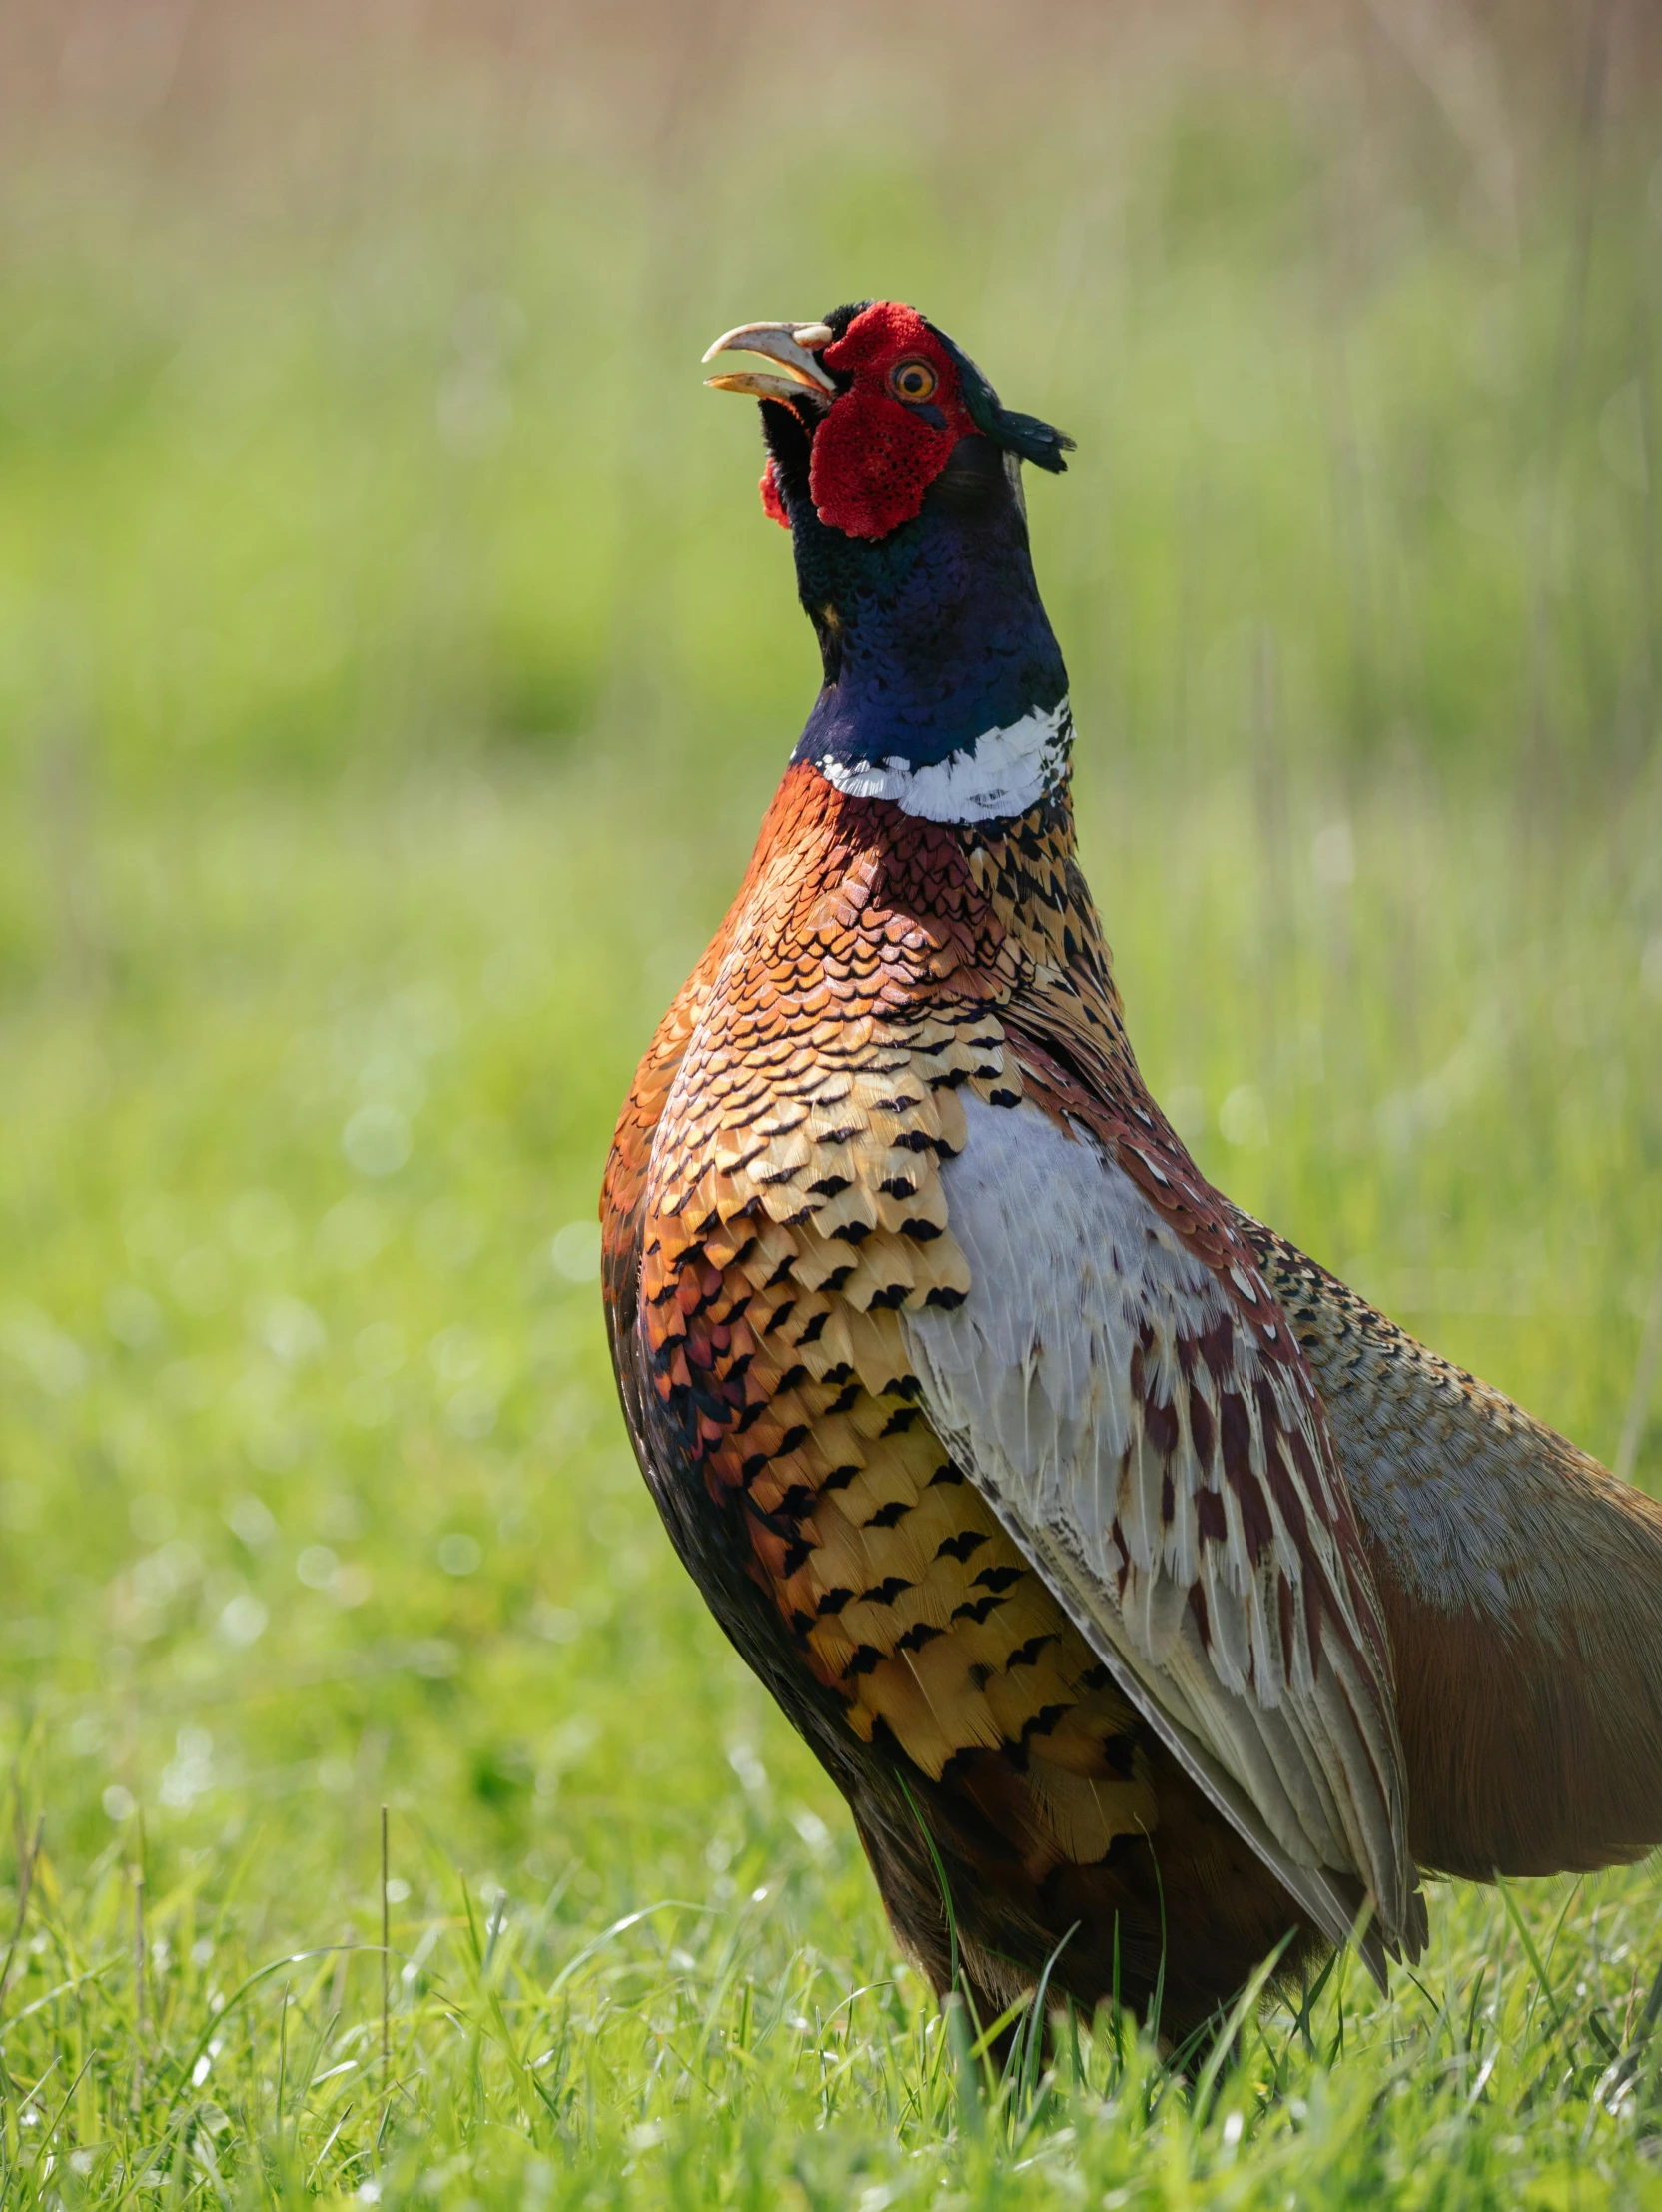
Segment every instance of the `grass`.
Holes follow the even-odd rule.
[[[1342,1963],[1301,2006],[1245,2007],[1235,2053],[1192,2085],[1106,2013],[999,2082],[896,1958],[840,1801],[717,1635],[660,1534],[614,1413],[594,1287],[593,1205],[611,1119],[639,1049],[729,896],[812,676],[777,538],[755,514],[746,412],[697,392],[694,359],[719,325],[878,287],[923,297],[1022,405],[1051,411],[1082,439],[1075,473],[1034,495],[1041,567],[1077,681],[1081,833],[1148,1074],[1211,1174],[1420,1331],[1610,1459],[1628,1419],[1662,1243],[1662,784],[1654,747],[1649,155],[1630,84],[1597,128],[1513,109],[1513,196],[1479,193],[1430,112],[1361,38],[1237,82],[1192,62],[1140,102],[1087,54],[895,143],[851,129],[822,161],[835,87],[768,138],[776,189],[759,202],[714,153],[732,99],[686,54],[676,128],[608,151],[605,122],[465,48],[447,82],[393,78],[388,115],[318,76],[304,126],[279,95],[222,85],[229,147],[166,117],[14,148],[0,261],[0,692],[13,742],[0,768],[0,2204],[577,2206],[1642,2206],[1660,2202],[1657,2058],[1641,2009],[1662,1952],[1655,1870],[1433,1895],[1431,1951],[1383,2000]],[[1638,1405],[1636,1475],[1662,1479],[1662,1428]]]
[[[367,800],[263,796],[110,829],[89,852],[119,984],[45,984],[9,1017],[3,1447],[9,1728],[21,1859],[46,1818],[3,2006],[6,2184],[19,2200],[245,2201],[380,2188],[383,2202],[860,2203],[1165,2202],[1583,2202],[1614,2182],[1645,2202],[1650,2076],[1614,2074],[1662,1946],[1650,1874],[1435,1895],[1432,1953],[1387,2002],[1336,1974],[1301,2021],[1272,2007],[1208,2096],[1192,2099],[1127,2028],[1065,2039],[1045,2094],[990,2101],[891,1946],[840,1804],[713,1630],[657,1529],[612,1408],[593,1282],[592,1185],[612,1107],[679,948],[674,931],[717,912],[734,855],[688,856],[673,812],[616,839],[627,779],[607,765],[422,778]],[[1645,982],[1648,847],[1613,881],[1608,835],[1558,833],[1545,889],[1509,870],[1506,820],[1354,793],[1348,885],[1333,883],[1333,821],[1294,819],[1286,913],[1245,932],[1230,907],[1264,854],[1227,785],[1191,813],[1098,770],[1083,825],[1148,1064],[1214,1174],[1376,1285],[1412,1322],[1608,1452],[1622,1416],[1657,1233],[1645,1118],[1661,1010]],[[379,1804],[391,1805],[391,2072],[382,2068]],[[1442,925],[1404,992],[1401,933],[1427,909]],[[1285,1051],[1261,1050],[1260,993],[1286,993]],[[135,1971],[135,1871],[145,1871],[143,2014]]]

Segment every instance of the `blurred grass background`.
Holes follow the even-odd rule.
[[[0,20],[0,1756],[12,1778],[14,1952],[0,1979],[0,2160],[21,2201],[351,2192],[626,2202],[925,2202],[956,2112],[835,1796],[719,1640],[661,1538],[613,1409],[595,1293],[593,1206],[612,1117],[640,1049],[724,906],[817,678],[783,544],[758,511],[753,411],[701,391],[697,356],[720,328],[873,294],[915,299],[980,358],[1007,398],[1076,434],[1071,475],[1032,488],[1037,562],[1075,680],[1081,834],[1148,1075],[1211,1174],[1433,1341],[1646,1482],[1662,1481],[1662,1433],[1642,1387],[1662,1317],[1662,863],[1657,547],[1662,40],[1640,5],[917,8],[286,6],[18,1]],[[1635,2189],[1643,2113],[1586,2099],[1657,1917],[1643,1873],[1501,1909],[1455,1892],[1429,1998],[1371,2016],[1414,2094],[1386,2125],[1377,2073],[1321,2075],[1333,2175],[1309,2201],[1411,2201],[1428,2129],[1483,2203],[1552,2202],[1604,2139]],[[1082,2170],[1157,2203],[1173,2174],[1244,2205],[1239,2127],[1167,2140],[1133,2070],[1081,2104]],[[245,1971],[313,1945],[379,1944],[378,1805],[393,1806],[396,2094],[378,2084],[379,1962],[325,1958],[236,2000],[242,2043],[213,2029]],[[1323,2164],[1263,2089],[1261,2201]],[[958,2131],[952,2182],[978,2201],[1052,2201]],[[1575,1975],[1545,2000],[1515,1933],[1564,1913]],[[1561,2004],[1590,2056],[1540,2082],[1527,2063]],[[150,1895],[143,2011],[132,1967],[133,1868]],[[833,2008],[871,1982],[890,2010],[858,2039]],[[291,2009],[311,2070],[285,2118]],[[684,1900],[589,1953],[602,1929],[665,1898]],[[1485,2134],[1466,2096],[1503,2050]]]

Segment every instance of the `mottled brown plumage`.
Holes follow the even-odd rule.
[[[608,1280],[650,1473],[662,1481],[662,1434],[733,1514],[748,1581],[768,1598],[776,1666],[800,1666],[836,1706],[848,1737],[936,1798],[978,1891],[1009,1889],[1048,1950],[1084,1912],[1103,1933],[1083,1985],[1100,1995],[1120,1916],[1123,1987],[1146,1998],[1160,1955],[1161,1882],[1183,1909],[1167,1968],[1172,2016],[1191,2026],[1298,1916],[1194,1788],[927,1423],[901,1324],[907,1310],[955,1307],[969,1283],[947,1216],[940,1168],[967,1140],[961,1091],[1008,1112],[1031,1090],[1052,1114],[1081,1113],[1123,1150],[1179,1235],[1221,1277],[1252,1265],[1249,1249],[1142,1092],[1062,804],[975,840],[839,794],[806,768],[786,775],[735,908],[649,1050],[622,1118],[606,1192]],[[1353,1613],[1365,1621],[1376,1676],[1387,1666],[1341,1485],[1329,1481],[1309,1502],[1332,1522],[1341,1563],[1328,1635]],[[879,1876],[919,1950],[944,1971],[944,1917],[932,1881],[911,1896],[880,1845]],[[1297,1359],[1263,1289],[1250,1298],[1230,1285],[1238,1327],[1269,1336],[1280,1368]],[[1007,1993],[997,1954],[1031,1954],[1032,1942],[1005,1943],[996,1913],[981,1974],[991,1999]],[[1219,1423],[1219,1493],[1251,1469],[1230,1466]],[[1185,1428],[1205,1418],[1205,1395],[1185,1403]]]

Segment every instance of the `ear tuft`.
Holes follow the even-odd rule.
[[[996,412],[994,428],[988,432],[996,441],[1022,458],[1051,473],[1064,473],[1067,468],[1065,454],[1076,447],[1073,438],[1039,419],[1026,414],[1000,408]]]
[[[1004,408],[986,376],[964,351],[932,322],[928,327],[950,355],[959,373],[960,389],[965,408],[978,429],[1001,447],[1052,473],[1066,472],[1065,453],[1074,449],[1075,441],[1061,431],[1035,417]]]

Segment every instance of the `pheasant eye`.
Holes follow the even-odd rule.
[[[926,360],[910,359],[897,364],[890,374],[890,388],[895,397],[905,402],[914,404],[929,401],[937,389],[938,379],[934,369]]]

